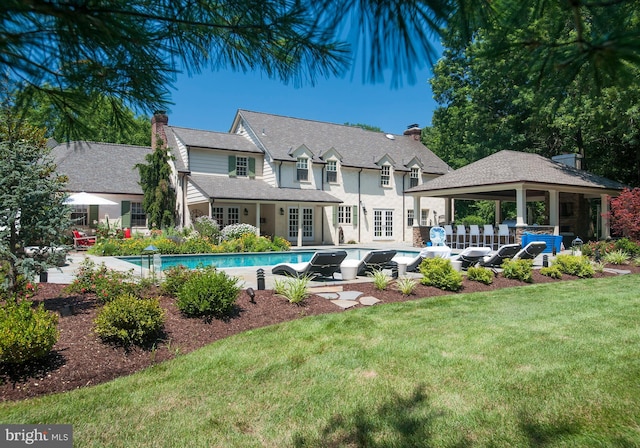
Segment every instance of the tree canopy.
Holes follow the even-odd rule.
[[[640,89],[637,83],[628,83],[629,76],[638,79],[640,65],[625,62],[622,72],[612,73],[608,69],[624,61],[622,57],[611,64],[599,59],[590,62],[585,54],[579,70],[576,51],[583,45],[591,46],[596,43],[580,43],[584,39],[573,26],[572,10],[561,3],[552,3],[556,7],[546,6],[547,15],[537,18],[534,5],[522,10],[522,16],[537,19],[507,31],[495,24],[477,31],[475,39],[470,42],[460,38],[458,33],[452,32],[445,41],[446,49],[443,57],[434,68],[434,77],[431,82],[435,98],[441,106],[434,112],[432,128],[425,132],[427,145],[452,166],[456,168],[503,149],[534,152],[548,157],[566,152],[580,154],[583,158],[583,168],[631,185],[640,184],[640,131],[635,118],[640,99]],[[573,41],[573,50],[566,55],[566,64],[555,68],[552,77],[548,63],[557,56],[549,44],[545,51],[531,48],[521,43],[531,41],[533,35],[548,36],[557,28],[554,42],[567,51]],[[611,18],[616,17],[623,11],[627,14],[622,24],[638,24],[640,10],[634,11],[612,1],[611,11],[599,12]],[[593,29],[603,17],[594,20]]]

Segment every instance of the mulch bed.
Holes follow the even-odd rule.
[[[0,363],[0,401],[11,401],[71,390],[101,383],[138,371],[155,364],[195,350],[217,340],[245,331],[307,316],[345,311],[323,298],[313,294],[301,304],[292,304],[272,291],[256,291],[254,304],[243,290],[239,296],[235,315],[226,320],[206,320],[184,317],[175,306],[172,298],[160,296],[161,305],[166,309],[165,338],[151,349],[134,348],[127,350],[123,348],[105,344],[92,332],[93,323],[100,305],[93,294],[79,295],[64,294],[64,285],[42,283],[33,301],[43,303],[47,309],[60,313],[59,325],[60,337],[51,354],[43,360],[20,368]],[[344,285],[344,290],[355,290],[380,299],[382,303],[400,302],[419,298],[452,294],[435,288],[418,285],[414,295],[404,296],[392,287],[384,291],[376,290],[372,283],[354,283]],[[488,291],[524,284],[498,276],[490,286],[464,279],[462,292]],[[574,277],[565,275],[562,280],[553,280],[534,271],[534,284],[570,280]],[[640,268],[624,266],[636,273],[640,273]],[[615,275],[604,273],[595,277]],[[73,305],[73,313],[69,312],[69,305]]]

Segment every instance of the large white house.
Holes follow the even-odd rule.
[[[404,191],[446,173],[450,168],[420,142],[420,128],[411,125],[402,136],[375,132],[355,127],[249,111],[239,110],[228,133],[206,131],[170,126],[166,113],[156,113],[152,119],[153,148],[157,138],[162,139],[174,155],[173,167],[176,192],[179,224],[187,227],[200,215],[212,216],[219,224],[248,223],[256,226],[261,234],[282,236],[298,246],[308,244],[336,244],[340,242],[404,241],[413,242],[413,224],[431,225],[444,217],[445,201],[437,198],[423,198],[415,202],[413,197],[405,195]]]

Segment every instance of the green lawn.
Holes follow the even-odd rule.
[[[136,447],[335,447],[598,446],[640,446],[640,276],[630,275],[613,278],[531,285],[489,293],[450,295],[308,318],[235,336],[135,375],[95,387],[29,401],[0,405],[0,423],[65,423],[74,425],[75,446]]]

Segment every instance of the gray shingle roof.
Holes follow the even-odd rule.
[[[282,201],[301,202],[324,203],[341,203],[342,201],[324,191],[307,189],[276,188],[261,180],[245,178],[231,178],[224,176],[204,175],[194,174],[190,176],[193,182],[211,197],[217,199],[247,200],[256,201]]]
[[[323,162],[319,157],[332,147],[343,156],[341,164],[345,166],[378,169],[376,162],[387,154],[398,164],[393,169],[400,170],[407,170],[406,164],[416,157],[422,162],[424,173],[443,174],[448,171],[448,166],[424,145],[410,136],[394,135],[377,132],[369,131],[356,127],[255,112],[240,109],[237,114],[253,132],[275,160],[296,161],[290,154],[304,144],[313,153],[315,162]]]
[[[173,133],[187,146],[211,149],[219,149],[257,153],[263,152],[258,148],[247,138],[237,134],[198,130],[193,129],[169,126]]]
[[[140,179],[138,170],[134,166],[139,163],[146,163],[145,156],[153,151],[149,147],[104,143],[74,141],[57,145],[52,150],[52,155],[57,165],[57,172],[69,176],[69,181],[66,190],[76,192],[83,191],[97,193],[132,194],[143,194],[142,189],[138,183]]]
[[[541,156],[536,154],[503,150],[437,178],[407,190],[409,192],[432,191],[464,187],[468,187],[507,184],[524,182],[542,184],[548,184],[595,189],[605,189],[622,190],[625,186],[618,182],[577,169]]]

